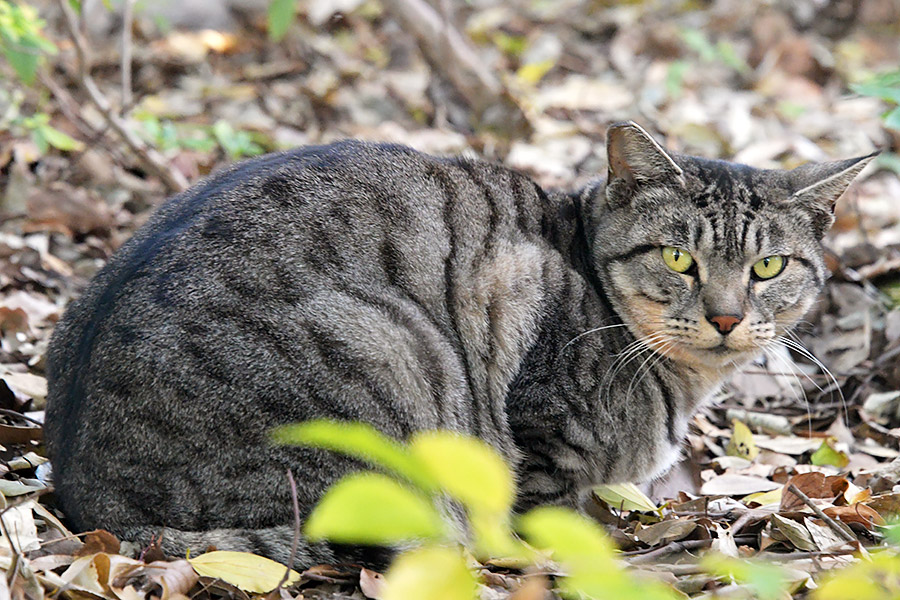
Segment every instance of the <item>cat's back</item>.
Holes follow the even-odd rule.
[[[371,259],[400,261],[400,256],[388,257],[390,241],[403,239],[405,249],[416,246],[415,231],[435,233],[442,208],[428,175],[448,169],[446,161],[398,145],[366,143],[350,140],[322,146],[305,147],[238,163],[165,202],[94,278],[81,297],[70,305],[54,333],[48,358],[51,401],[46,422],[51,445],[66,435],[59,430],[75,421],[93,370],[110,377],[106,368],[123,349],[140,343],[144,354],[157,349],[159,362],[198,327],[207,328],[241,314],[257,314],[263,323],[279,319],[279,305],[303,305],[325,289],[344,283],[365,287],[375,285],[393,270]],[[423,239],[420,250],[428,250]]]
[[[265,441],[272,426],[324,416],[369,422],[398,437],[428,426],[470,430],[472,417],[465,409],[468,393],[454,286],[471,286],[471,274],[502,240],[541,236],[539,189],[525,177],[490,163],[432,157],[401,146],[347,141],[262,157],[231,167],[166,202],[93,280],[80,299],[69,306],[52,339],[48,355],[49,396],[45,431],[57,474],[57,488],[70,517],[80,526],[121,527],[143,519],[188,529],[269,524],[280,518],[263,504],[245,518],[213,502],[199,506],[188,501],[194,491],[251,471],[277,488],[286,466],[297,462],[285,451],[271,451]],[[162,490],[158,508],[122,491],[124,487]],[[152,467],[166,470],[168,479],[160,485]],[[257,502],[249,497],[232,503],[245,506]],[[190,464],[202,464],[209,471],[199,474]]]

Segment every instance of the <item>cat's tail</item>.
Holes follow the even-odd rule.
[[[205,531],[185,531],[166,527],[140,526],[117,532],[121,538],[144,547],[157,544],[167,556],[183,557],[187,555],[195,556],[214,549],[247,552],[267,557],[285,565],[292,563],[295,570],[301,571],[312,566],[321,564],[334,565],[360,565],[378,569],[385,568],[396,551],[382,547],[336,544],[325,542],[311,543],[301,535],[293,561],[291,555],[295,529],[288,526],[280,526],[262,529],[220,529]]]

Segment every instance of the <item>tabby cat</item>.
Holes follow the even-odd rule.
[[[634,122],[614,125],[608,132],[608,178],[574,194],[547,192],[521,173],[494,164],[461,158],[437,158],[397,145],[347,141],[269,155],[233,166],[168,201],[116,254],[66,313],[52,337],[48,363],[50,391],[45,423],[60,504],[75,529],[103,528],[141,544],[160,534],[166,552],[201,552],[208,547],[256,552],[284,562],[290,557],[293,515],[285,471],[291,469],[298,481],[301,514],[306,516],[327,487],[360,463],[327,451],[269,445],[266,435],[277,425],[321,418],[365,422],[400,440],[419,430],[441,428],[479,436],[502,453],[518,473],[517,510],[541,503],[574,504],[589,483],[653,479],[676,461],[689,418],[730,374],[787,331],[809,308],[827,277],[820,242],[833,220],[833,204],[872,156],[778,171],[668,153]],[[297,565],[359,559],[356,548],[301,543]]]

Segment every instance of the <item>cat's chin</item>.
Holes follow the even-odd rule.
[[[685,348],[675,360],[696,368],[705,369],[712,368],[718,370],[734,370],[739,368],[756,357],[759,353],[759,349],[747,350],[732,347],[724,343],[709,347],[700,347],[696,346]]]

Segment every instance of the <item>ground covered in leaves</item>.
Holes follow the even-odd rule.
[[[33,2],[47,21],[46,36],[58,46],[30,87],[16,80],[9,65],[0,64],[0,487],[6,506],[0,551],[0,596],[37,598],[66,586],[80,597],[127,598],[182,593],[195,597],[247,597],[267,590],[224,583],[198,563],[165,562],[157,551],[121,547],[108,533],[74,537],[47,492],[50,471],[42,454],[40,423],[46,392],[44,362],[48,338],[66,305],[169,192],[234,160],[265,151],[349,137],[400,142],[431,153],[473,153],[528,172],[545,185],[573,187],[605,172],[604,131],[614,121],[633,119],[663,137],[672,150],[774,168],[886,150],[843,198],[827,243],[832,276],[819,303],[787,345],[759,360],[723,389],[716,404],[697,417],[685,447],[686,460],[644,492],[600,490],[589,509],[622,549],[622,561],[671,583],[689,597],[757,594],[698,565],[693,558],[711,548],[729,557],[761,556],[789,566],[791,593],[803,598],[833,568],[863,561],[883,540],[881,525],[900,514],[900,158],[900,120],[881,119],[900,99],[860,85],[900,64],[900,3],[895,0],[648,2],[434,2],[447,28],[464,33],[510,103],[493,119],[491,105],[475,111],[454,82],[452,61],[435,61],[390,10],[375,0],[300,1],[298,13],[280,42],[267,37],[265,2],[175,3],[160,13],[139,5],[130,29],[131,79],[122,83],[121,10],[85,2],[89,72],[121,121],[164,168],[162,176],[129,144],[85,90],[74,39],[56,1]],[[378,574],[345,566],[321,566],[306,572],[280,595],[307,598],[375,598],[381,593]],[[542,599],[547,576],[487,564],[480,567],[483,598]],[[71,139],[49,136],[40,121]]]

